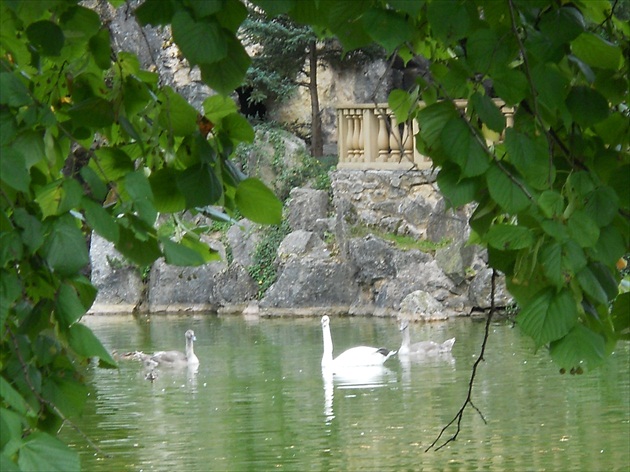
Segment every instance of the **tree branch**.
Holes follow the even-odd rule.
[[[425,450],[425,453],[434,448],[437,451],[444,447],[449,443],[455,441],[461,430],[461,424],[465,411],[468,406],[472,407],[480,416],[486,425],[487,421],[481,411],[476,407],[472,401],[472,392],[479,364],[483,361],[489,335],[489,329],[491,321],[495,308],[495,299],[496,273],[493,268],[491,282],[491,308],[486,321],[483,341],[479,355],[473,366],[468,388],[467,396],[459,411],[447,425],[443,427],[441,431],[435,439]],[[435,446],[450,426],[456,422],[457,428],[454,434],[438,447]]]
[[[518,43],[519,50],[523,60],[523,65],[532,98],[532,103],[534,118],[538,123],[542,129],[545,135],[547,141],[549,157],[548,184],[551,189],[552,185],[553,165],[553,140],[549,133],[549,132],[543,121],[538,109],[537,92],[534,86],[528,57],[523,43],[517,28],[513,0],[508,0],[508,4],[510,12],[511,25],[513,34]]]

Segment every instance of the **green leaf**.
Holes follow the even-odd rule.
[[[630,125],[629,121],[625,115],[618,111],[615,111],[602,121],[596,124],[594,128],[598,135],[608,144],[611,149],[617,146],[627,145],[630,135]]]
[[[74,209],[78,208],[83,194],[83,190],[80,183],[76,180],[72,178],[67,178],[62,181],[62,198],[59,204],[59,208],[57,210],[57,214],[62,214]]]
[[[80,171],[80,174],[83,179],[88,185],[95,199],[99,201],[103,201],[106,198],[108,190],[107,187],[92,168],[88,166],[83,166]]]
[[[11,262],[21,260],[23,253],[23,247],[22,240],[17,231],[12,231],[8,232],[0,232],[0,266],[5,267]]]
[[[256,0],[255,4],[264,10],[266,14],[270,17],[274,17],[283,14],[288,13],[294,5],[294,0]]]
[[[242,215],[253,222],[263,224],[280,224],[282,217],[282,203],[269,188],[256,178],[249,178],[240,182],[236,190],[235,202]]]
[[[561,45],[571,41],[579,35],[584,29],[584,19],[579,9],[570,4],[564,4],[566,5],[556,9],[551,9],[542,16],[539,27],[541,31],[547,38],[552,43]]]
[[[4,336],[4,332],[5,322],[9,313],[9,310],[22,294],[22,286],[16,274],[2,269],[0,272],[0,336]],[[1,236],[0,241],[2,241]]]
[[[65,329],[78,320],[86,313],[87,308],[83,306],[74,287],[64,282],[60,287],[56,295],[55,304],[55,315],[63,330]]]
[[[521,187],[516,184],[517,175],[512,174],[512,179],[496,165],[490,167],[486,175],[486,180],[491,197],[503,208],[510,214],[515,214],[526,209],[530,205],[530,201]]]
[[[627,340],[630,335],[630,291],[619,295],[613,303],[611,314],[611,319],[617,335],[625,335]]]
[[[463,118],[453,118],[447,122],[443,129],[440,137],[442,148],[451,160],[460,166],[462,170],[462,177],[474,177],[483,174],[488,168],[490,164],[488,157],[479,142],[473,134]]]
[[[541,193],[538,199],[538,204],[541,211],[547,218],[552,218],[560,215],[563,213],[565,206],[564,199],[561,194],[553,190],[548,190]]]
[[[179,211],[183,211],[186,207],[186,201],[183,195],[177,186],[176,175],[171,169],[165,168],[153,172],[149,178],[149,182],[151,186],[156,210],[162,213],[174,213]]]
[[[60,24],[64,32],[71,40],[75,40],[79,39],[84,40],[93,36],[101,27],[101,21],[97,12],[88,8],[79,6],[71,6],[68,10],[64,11],[60,19]]]
[[[448,101],[441,101],[433,104],[420,110],[418,114],[418,121],[421,139],[426,142],[430,149],[440,137],[443,130],[447,122],[451,119],[459,116],[452,103]]]
[[[506,224],[496,224],[491,227],[487,235],[487,241],[489,245],[497,249],[504,250],[516,250],[526,248],[532,246],[534,242],[534,238],[530,229],[525,227]]]
[[[111,62],[111,41],[108,29],[107,28],[103,28],[96,33],[89,41],[89,49],[95,62],[99,68],[105,70],[109,69]]]
[[[236,88],[241,85],[251,62],[251,59],[240,42],[233,36],[226,37],[227,47],[227,56],[223,59],[213,64],[199,64],[203,80],[214,90],[224,95],[229,95]]]
[[[166,263],[177,266],[198,266],[204,264],[206,261],[202,254],[201,254],[195,250],[181,244],[172,241],[168,238],[164,237],[159,239],[162,244]]]
[[[467,39],[466,44],[467,58],[474,71],[482,75],[486,75],[499,66],[510,62],[510,55],[511,53],[504,35],[501,40],[493,29],[481,28],[474,31]]]
[[[526,76],[520,71],[512,69],[508,69],[495,74],[493,85],[498,96],[504,100],[508,106],[518,105],[526,96],[528,92],[528,82]]]
[[[12,143],[10,147],[21,153],[24,157],[27,169],[45,160],[46,158],[46,153],[44,141],[41,133],[33,130],[28,130],[20,133]],[[64,155],[64,159],[68,156]]]
[[[609,225],[617,214],[619,207],[618,203],[619,199],[615,191],[609,187],[606,186],[597,188],[586,196],[585,208],[584,209],[586,213],[599,227],[603,227]]]
[[[193,133],[197,128],[197,111],[184,98],[169,87],[165,87],[162,92],[162,100],[164,103],[158,119],[160,125],[177,136],[185,136]]]
[[[88,397],[88,389],[86,385],[80,381],[70,378],[66,378],[60,376],[51,376],[43,379],[42,390],[43,396],[53,403],[66,417],[72,417],[81,414]]]
[[[553,243],[544,247],[541,254],[543,273],[552,284],[558,289],[562,288],[565,284],[565,279],[562,261],[562,245],[559,243]]]
[[[179,190],[185,199],[187,208],[202,207],[216,203],[222,195],[222,188],[220,183],[213,171],[207,165],[200,163],[180,172],[176,176],[176,183]]]
[[[614,266],[619,259],[623,255],[628,252],[627,246],[620,230],[616,225],[612,224],[611,225],[601,228],[598,241],[594,247],[588,252],[595,260],[599,261],[608,266]]]
[[[542,104],[552,111],[562,107],[569,91],[570,82],[566,75],[562,72],[557,64],[549,63],[545,63],[537,66],[532,72],[532,79],[534,87],[537,93],[537,97]]]
[[[551,343],[550,348],[550,353],[553,360],[565,369],[576,368],[582,364],[586,364],[589,369],[593,369],[602,363],[605,357],[605,342],[604,338],[581,324],[576,324],[567,335]]]
[[[90,308],[96,299],[97,291],[96,287],[92,284],[88,278],[82,275],[72,277],[71,281],[73,286],[76,290],[79,297],[81,303],[86,309],[86,310]]]
[[[536,189],[547,189],[555,179],[555,167],[550,164],[550,158],[547,144],[545,138],[541,137],[532,138],[526,134],[515,130],[513,127],[506,130],[505,144],[508,152],[509,160],[524,177],[529,185]]]
[[[59,440],[54,437],[42,432],[35,432],[27,436],[19,450],[18,464],[21,471],[37,471],[58,472],[80,472],[80,463],[78,454]]]
[[[204,262],[215,261],[220,261],[221,257],[219,253],[215,250],[211,248],[208,244],[201,240],[197,234],[193,233],[186,233],[181,242],[182,245],[193,250],[199,254],[204,260]]]
[[[2,92],[0,95],[0,104],[12,107],[19,107],[28,104],[32,101],[29,95],[28,90],[21,80],[19,79],[13,74],[6,72],[2,72],[0,75],[0,89]]]
[[[581,247],[587,248],[592,247],[596,244],[600,234],[600,229],[592,218],[583,210],[576,210],[569,218],[567,226],[569,234]]]
[[[64,215],[57,219],[52,223],[51,230],[45,241],[43,248],[44,256],[51,268],[61,275],[72,275],[78,272],[89,263],[89,259],[85,237],[79,228],[74,218],[69,215]]]
[[[401,15],[389,9],[370,8],[360,17],[365,29],[370,35],[374,41],[384,47],[388,54],[393,53],[396,48],[410,39],[412,35],[412,30],[408,21]]]
[[[157,211],[153,204],[153,196],[150,184],[142,169],[137,171],[126,174],[124,181],[124,189],[132,199],[134,208],[137,212],[138,216],[149,225],[153,225],[157,217]]]
[[[578,314],[576,302],[569,290],[564,289],[557,293],[550,287],[539,292],[522,307],[521,311],[517,316],[517,321],[523,331],[533,339],[537,347],[541,346],[564,337],[577,324]]]
[[[115,361],[90,329],[86,326],[80,323],[74,323],[69,329],[67,333],[67,337],[69,345],[76,353],[85,358],[89,358],[98,357],[102,363],[110,367],[116,367],[117,365]]]
[[[607,41],[599,35],[589,32],[584,32],[571,42],[571,49],[573,54],[589,65],[595,67],[604,69],[619,70],[623,62],[623,54],[621,49],[616,45]]]
[[[115,244],[118,240],[119,234],[119,229],[115,220],[101,205],[86,197],[84,197],[82,201],[85,217],[89,226],[101,236]]]
[[[28,247],[30,253],[33,254],[40,248],[43,243],[43,235],[42,226],[39,219],[31,215],[22,208],[16,208],[14,212],[13,218],[18,227],[22,229],[21,235],[24,245]]]
[[[4,472],[21,472],[21,470],[16,463],[12,461],[4,451],[0,455],[0,469]],[[8,411],[9,410],[0,409],[0,415],[5,412],[12,415],[14,418],[17,416],[17,428],[21,430],[20,418],[12,412]],[[17,438],[21,434],[12,434],[12,436]]]
[[[135,15],[141,25],[151,25],[156,26],[169,24],[175,12],[175,6],[171,0],[145,0],[135,11]]]
[[[29,193],[30,176],[26,166],[26,162],[23,154],[16,149],[11,147],[2,147],[0,150],[0,154],[2,157],[0,160],[0,180],[10,187],[18,191],[26,193]]]
[[[398,123],[405,123],[409,118],[410,112],[414,106],[416,100],[412,100],[410,93],[400,89],[395,89],[390,92],[388,99],[388,103],[394,114]]]
[[[580,126],[587,127],[593,125],[607,118],[609,111],[608,102],[599,92],[586,86],[574,86],[568,94],[566,101],[566,105],[574,119]]]
[[[60,215],[64,214],[78,206],[82,196],[82,189],[79,183],[73,179],[66,179],[52,182],[44,187],[38,190],[35,200],[41,208],[44,218],[54,215]]]
[[[237,144],[243,142],[252,143],[254,140],[255,134],[253,129],[245,117],[237,113],[235,113],[225,117],[222,121],[221,128],[234,143]]]
[[[134,166],[130,157],[122,150],[118,148],[103,147],[95,151],[96,158],[91,159],[88,165],[103,181],[108,182],[116,181],[120,179],[130,172],[133,172]],[[95,183],[92,178],[91,182]]]
[[[578,272],[587,265],[587,259],[582,248],[573,240],[568,240],[563,242],[563,265],[568,270],[574,274]]]
[[[202,2],[192,2],[191,6],[196,18],[201,18],[212,15],[220,11],[223,6],[223,0],[206,0]]]
[[[120,226],[120,234],[118,242],[115,246],[118,251],[126,257],[141,267],[149,266],[151,264],[162,255],[157,240],[153,234],[146,235],[142,234],[137,235],[134,231]]]
[[[468,178],[461,179],[459,169],[456,167],[443,166],[438,173],[437,181],[440,191],[447,200],[451,207],[456,208],[473,201],[476,193],[478,184],[476,179]]]
[[[239,0],[227,0],[223,2],[221,10],[217,12],[216,17],[221,26],[233,33],[236,33],[241,25],[248,15],[247,7]]]
[[[31,409],[29,405],[17,390],[2,376],[0,376],[0,391],[1,397],[6,404],[6,405],[22,415],[26,415],[27,411]]]
[[[180,10],[174,16],[171,23],[173,38],[184,55],[192,65],[203,64],[215,64],[228,56],[228,48],[226,38],[219,25],[215,22],[208,19],[195,20],[189,13],[184,10]]]
[[[447,43],[463,38],[467,35],[470,24],[470,20],[467,10],[460,0],[442,0],[438,1],[434,1],[428,4],[427,17],[434,35]]]
[[[483,95],[476,91],[471,97],[471,102],[475,111],[488,128],[500,133],[505,129],[506,123],[505,117],[499,108],[494,103],[491,98],[486,95]]]
[[[69,109],[68,113],[76,126],[84,126],[98,128],[104,128],[110,126],[114,123],[114,110],[111,102],[100,97],[90,97],[78,103]]]
[[[203,104],[204,114],[209,121],[213,123],[217,123],[227,116],[238,112],[237,106],[233,99],[227,96],[219,95],[212,95],[204,100]]]
[[[589,267],[586,267],[577,274],[577,279],[583,291],[590,299],[595,304],[604,304],[608,303],[606,295],[596,278],[590,270]]]
[[[61,28],[56,24],[51,21],[46,20],[42,20],[31,24],[27,27],[26,32],[28,38],[34,47],[35,46],[44,56],[59,56],[64,44],[65,40],[64,34]]]

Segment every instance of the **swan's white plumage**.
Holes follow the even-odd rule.
[[[449,339],[441,343],[437,343],[432,341],[424,341],[411,344],[409,330],[409,322],[403,319],[400,323],[400,329],[402,333],[402,344],[398,351],[399,356],[405,356],[414,355],[418,356],[423,355],[432,355],[450,353],[456,338]]]
[[[330,321],[329,317],[325,315],[321,319],[324,349],[322,360],[322,367],[335,370],[350,367],[376,366],[381,365],[390,357],[397,353],[384,348],[378,348],[366,346],[359,346],[351,348],[345,351],[337,357],[333,359],[333,349],[332,338],[330,330]]]

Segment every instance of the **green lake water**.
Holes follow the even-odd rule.
[[[507,323],[492,324],[485,360],[480,365],[472,397],[488,424],[473,409],[466,410],[458,438],[438,451],[424,452],[459,409],[465,399],[471,370],[483,338],[484,323],[464,319],[436,324],[411,325],[412,342],[429,339],[439,341],[456,336],[452,354],[405,364],[395,357],[387,361],[386,368],[346,377],[324,377],[321,370],[322,336],[319,318],[245,320],[240,317],[204,316],[159,316],[133,318],[125,316],[92,316],[84,319],[108,348],[122,352],[138,349],[147,352],[170,349],[183,350],[185,329],[194,328],[196,336],[195,351],[201,362],[197,371],[159,371],[156,381],[145,380],[145,368],[140,362],[122,361],[117,371],[90,367],[86,374],[91,393],[84,413],[75,423],[102,450],[98,452],[70,426],[62,429],[62,438],[80,452],[84,471],[245,471],[249,470],[336,471],[436,470],[443,471],[628,471],[630,466],[630,343],[622,343],[604,368],[578,376],[560,375],[546,352],[534,352],[532,343]],[[331,326],[335,354],[359,344],[397,348],[401,340],[395,319],[332,317]],[[443,440],[456,432],[450,427]]]

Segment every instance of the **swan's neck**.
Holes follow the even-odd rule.
[[[333,361],[333,347],[331,334],[329,325],[328,326],[323,327],[323,349],[322,366],[330,366]]]
[[[193,344],[193,340],[187,338],[186,341],[186,358],[188,362],[198,362],[198,360],[195,354],[194,353]]]
[[[408,352],[410,348],[410,337],[409,328],[407,327],[402,330],[402,344],[400,349],[399,350],[399,354],[400,352],[404,353]]]

